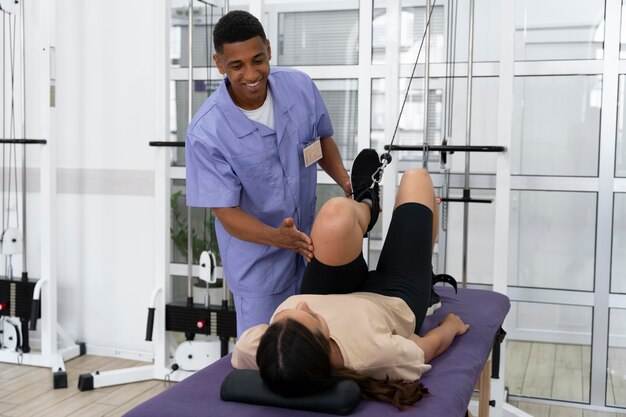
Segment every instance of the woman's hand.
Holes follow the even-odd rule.
[[[439,325],[428,332],[422,337],[414,335],[408,338],[418,345],[424,352],[425,363],[429,363],[433,359],[445,351],[450,345],[455,337],[462,335],[468,331],[469,325],[464,323],[457,314],[449,313]]]
[[[451,326],[451,328],[455,330],[455,336],[461,335],[467,332],[469,328],[469,324],[465,324],[462,320],[458,315],[452,313],[448,313],[444,320],[439,325],[444,325]]]

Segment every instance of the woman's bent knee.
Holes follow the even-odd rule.
[[[353,201],[348,198],[344,197],[334,197],[326,201],[322,207],[317,215],[317,219],[328,217],[336,218],[337,217],[341,217],[352,218],[353,206]]]
[[[354,202],[348,198],[342,197],[335,197],[328,200],[322,207],[317,215],[313,228],[319,230],[334,230],[336,233],[338,230],[352,228],[354,224]]]
[[[343,197],[328,200],[318,214],[311,232],[314,248],[314,256],[321,262],[327,265],[344,265],[354,260],[362,250],[362,239],[363,233],[357,221],[355,204],[359,204],[350,199]]]
[[[421,168],[417,168],[406,171],[403,175],[401,181],[408,181],[421,183],[430,185],[432,188],[432,180],[428,172]]]
[[[422,169],[412,169],[404,173],[401,180],[400,186],[396,200],[395,207],[408,202],[416,202],[427,206],[432,210],[434,210],[434,195],[433,184],[430,176],[426,170]]]

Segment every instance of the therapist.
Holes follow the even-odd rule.
[[[328,111],[314,82],[304,73],[288,68],[270,68],[271,48],[261,24],[253,15],[243,11],[232,11],[222,17],[215,26],[213,36],[215,51],[213,58],[220,73],[225,75],[223,83],[201,106],[188,127],[186,139],[187,205],[211,208],[217,217],[216,232],[226,279],[235,301],[238,336],[249,327],[268,322],[275,309],[288,297],[298,293],[306,262],[314,256],[312,242],[309,236],[316,209],[317,164],[326,171],[348,196],[351,192],[350,180],[332,135],[333,129]]]

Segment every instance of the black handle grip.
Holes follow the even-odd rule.
[[[33,299],[32,302],[31,310],[30,321],[29,329],[33,331],[36,330],[37,322],[37,320],[40,314],[40,300],[38,299]]]
[[[148,341],[152,341],[153,326],[154,322],[154,318],[155,308],[149,308],[147,325],[146,332],[146,336],[145,340]]]

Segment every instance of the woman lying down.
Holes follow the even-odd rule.
[[[235,346],[231,362],[235,368],[259,369],[261,377],[272,391],[286,397],[312,394],[331,387],[339,380],[352,379],[358,384],[364,397],[390,403],[401,409],[416,402],[429,392],[418,380],[431,367],[428,363],[447,349],[454,338],[467,332],[469,327],[456,315],[449,313],[440,324],[422,337],[415,334],[420,328],[425,317],[441,304],[432,287],[434,282],[445,281],[457,288],[454,279],[448,276],[433,276],[431,265],[432,250],[438,228],[437,208],[431,179],[426,171],[419,169],[408,171],[403,175],[395,203],[392,219],[376,270],[369,271],[362,255],[362,238],[375,224],[379,211],[378,185],[372,186],[372,175],[381,164],[374,150],[366,149],[357,156],[351,174],[355,200],[341,197],[330,199],[321,209],[312,228],[311,235],[315,253],[304,274],[300,294],[290,297],[277,308],[269,324],[258,325],[244,332]]]

